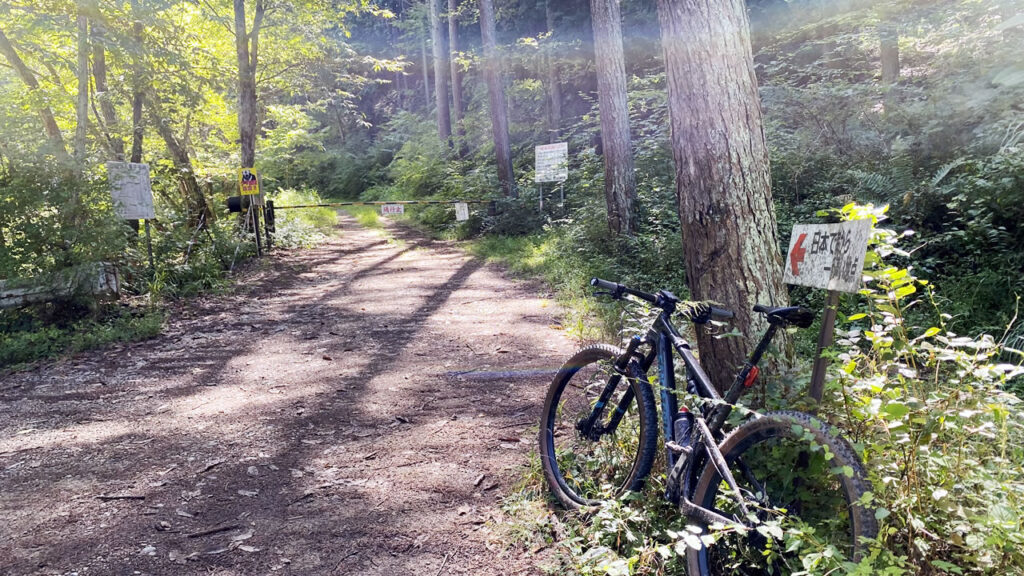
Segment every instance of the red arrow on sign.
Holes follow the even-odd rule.
[[[799,275],[799,271],[798,264],[802,263],[805,259],[806,249],[801,246],[808,234],[804,233],[798,237],[790,256],[791,269],[794,276]]]

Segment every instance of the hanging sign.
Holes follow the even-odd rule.
[[[467,221],[469,218],[468,203],[455,203],[455,212],[457,221]]]
[[[106,165],[113,202],[120,217],[127,220],[153,219],[155,216],[149,167],[147,164],[119,162],[108,162]]]
[[[252,168],[243,168],[239,170],[239,177],[240,195],[259,195],[260,193],[258,175],[257,171]]]
[[[400,215],[404,214],[404,205],[400,204],[386,204],[381,206],[381,214],[386,216],[387,215]]]
[[[568,177],[568,142],[535,146],[535,182],[564,182]]]
[[[871,220],[856,220],[836,224],[794,225],[784,268],[784,282],[799,285],[844,292],[857,292],[862,286],[862,273],[868,240],[871,232]]]

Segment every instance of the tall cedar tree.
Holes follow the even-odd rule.
[[[557,143],[561,138],[560,129],[562,112],[561,107],[560,65],[559,56],[556,51],[557,47],[555,42],[556,14],[554,7],[554,0],[547,0],[545,4],[546,24],[548,35],[546,54],[547,65],[546,72],[547,104],[546,108],[549,137],[549,143]],[[448,0],[452,2],[456,0]]]
[[[466,134],[463,120],[464,112],[462,83],[458,60],[459,56],[458,0],[447,0],[451,81],[453,122],[456,136],[459,143],[458,148],[460,157],[465,154],[464,143]]]
[[[448,53],[445,40],[445,36],[439,3],[445,0],[429,0],[429,13],[433,58],[436,118],[439,138],[444,144],[451,145],[451,127],[450,110],[448,100]]]
[[[777,228],[770,185],[769,162],[751,50],[748,21],[743,0],[657,0],[667,77],[677,198],[688,284],[694,299],[719,301],[736,312],[735,324],[744,338],[715,338],[700,330],[697,339],[703,362],[714,383],[721,389],[731,385],[731,380],[763,326],[751,309],[757,303],[783,305],[789,301],[782,279]]]
[[[481,34],[484,59],[484,76],[488,89],[491,119],[499,183],[505,197],[516,197],[517,193],[514,184],[507,109],[500,69],[500,62],[496,44],[495,16],[492,0],[479,0]]]
[[[602,143],[605,171],[605,191],[608,225],[613,234],[632,235],[637,228],[635,175],[631,146],[626,89],[626,79],[619,4],[619,0],[591,0],[592,19]]]

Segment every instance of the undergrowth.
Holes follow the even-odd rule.
[[[1007,390],[1021,374],[1021,353],[1001,346],[1007,335],[967,337],[953,332],[930,283],[915,275],[912,256],[898,247],[899,240],[910,236],[875,227],[865,265],[865,288],[841,304],[836,343],[827,353],[832,360],[825,395],[818,414],[844,431],[865,463],[873,490],[868,498],[882,529],[857,565],[837,554],[813,549],[813,535],[796,531],[781,535],[786,546],[801,545],[802,575],[855,574],[1024,574],[1024,411],[1017,396]],[[654,472],[643,492],[603,503],[593,514],[561,511],[548,496],[538,467],[528,467],[517,491],[504,500],[505,512],[513,519],[509,534],[519,534],[519,546],[552,548],[547,562],[550,573],[595,575],[680,574],[688,539],[687,520],[663,500],[664,473]],[[543,240],[524,238],[513,241],[477,243],[477,251],[503,254],[518,270],[549,275]],[[849,205],[837,212],[841,218],[883,220],[886,209]],[[794,397],[773,389],[766,400],[767,408],[792,407]]]

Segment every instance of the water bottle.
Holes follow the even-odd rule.
[[[680,446],[685,448],[689,446],[691,439],[691,432],[694,420],[692,414],[684,407],[678,412],[674,421],[674,430],[675,442]]]

